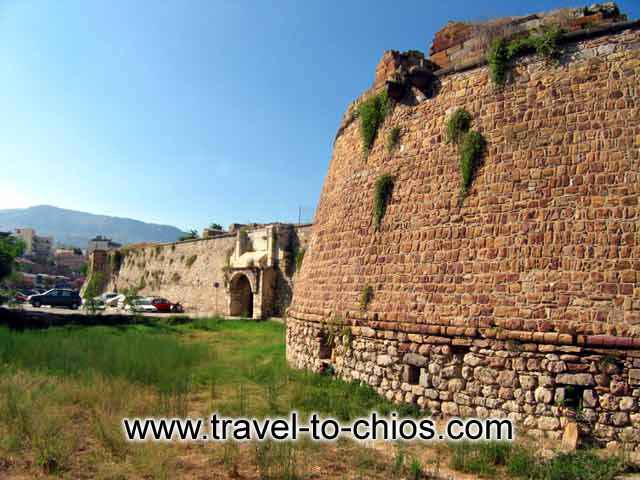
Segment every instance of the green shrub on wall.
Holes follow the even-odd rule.
[[[305,254],[306,251],[305,248],[301,248],[296,251],[295,257],[296,271],[299,271],[301,268]]]
[[[555,26],[544,30],[538,34],[530,34],[524,37],[516,38],[510,41],[503,38],[499,38],[494,40],[487,54],[487,62],[489,66],[491,79],[497,85],[503,85],[506,80],[508,68],[508,63],[515,58],[522,55],[534,52],[548,60],[557,60],[561,53],[559,43],[563,35],[563,31]]]
[[[358,115],[360,119],[360,127],[364,151],[368,152],[371,148],[376,137],[377,133],[385,118],[388,112],[389,106],[389,100],[386,91],[373,96],[361,103],[358,108]]]
[[[459,148],[459,167],[461,179],[461,196],[465,197],[471,185],[476,170],[480,163],[482,155],[485,149],[485,141],[482,135],[478,132],[473,130],[469,130],[471,123],[471,115],[464,108],[460,108],[451,115],[447,121],[447,138],[448,142],[457,144]]]
[[[485,148],[485,141],[482,135],[476,131],[473,130],[466,133],[463,138],[460,147],[460,170],[462,181],[462,196],[466,195],[474,177],[476,169],[479,164]]]
[[[378,178],[375,184],[373,216],[375,229],[378,229],[386,211],[387,205],[394,186],[394,178],[388,174],[384,174]]]
[[[388,132],[387,143],[387,151],[392,152],[397,146],[399,142],[400,136],[401,131],[399,127],[395,126]]]
[[[191,255],[186,259],[185,264],[189,269],[194,263],[197,259],[197,255]]]
[[[464,134],[469,130],[471,123],[471,114],[463,108],[458,108],[449,118],[447,121],[447,143],[459,144]]]
[[[368,307],[373,298],[374,293],[373,289],[370,285],[366,285],[362,290],[361,292],[360,303],[360,309],[363,311],[367,310]]]

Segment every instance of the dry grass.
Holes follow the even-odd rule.
[[[263,416],[287,412],[294,408],[304,413],[314,411],[343,418],[353,418],[373,409],[384,410],[391,406],[367,389],[311,374],[288,370],[284,360],[284,333],[282,325],[274,323],[230,322],[208,319],[184,325],[153,328],[134,326],[112,328],[98,327],[74,328],[70,338],[79,339],[75,354],[68,357],[84,364],[66,368],[53,361],[49,366],[45,347],[32,338],[14,338],[6,332],[0,336],[0,342],[11,342],[16,362],[5,356],[0,364],[0,479],[20,479],[42,477],[80,479],[227,479],[276,480],[317,479],[478,478],[450,470],[457,453],[445,444],[396,444],[380,442],[365,445],[347,441],[316,443],[304,439],[294,444],[278,443],[127,443],[119,425],[124,416],[178,416],[206,417],[215,411],[229,415]],[[130,366],[121,363],[112,373],[105,369],[100,350],[81,355],[83,344],[99,350],[99,344],[83,338],[80,332],[126,338],[136,332],[144,336],[142,354],[147,355],[154,344],[165,346],[156,354],[171,357],[177,371],[181,371],[180,361],[189,363],[190,380],[172,391],[166,387],[171,375],[140,376],[135,373],[136,356],[129,353]],[[38,349],[41,362],[23,360],[19,344]],[[59,338],[64,328],[37,333],[42,343]],[[182,355],[181,345],[201,352],[198,356]],[[111,348],[122,348],[115,338],[104,342]],[[505,468],[499,467],[491,471],[505,478]],[[141,358],[139,369],[149,366]],[[166,359],[156,359],[168,369]],[[171,338],[181,346],[170,347]],[[74,348],[74,343],[67,343],[64,348]]]

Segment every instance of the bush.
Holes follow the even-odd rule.
[[[389,131],[387,139],[387,151],[390,152],[394,150],[397,146],[399,142],[400,136],[400,132],[401,132],[399,127],[395,126]]]
[[[463,196],[466,195],[474,177],[476,169],[479,164],[485,148],[485,141],[482,135],[476,131],[469,131],[464,137],[460,146],[460,169],[462,181],[462,189]]]
[[[469,130],[471,123],[471,114],[463,108],[459,108],[451,115],[447,121],[447,143],[459,144],[465,133]]]
[[[360,126],[364,152],[368,152],[372,146],[379,128],[382,124],[387,114],[389,107],[389,100],[386,92],[381,93],[371,97],[360,104],[358,108],[358,115],[360,119],[361,126]]]
[[[375,230],[379,229],[381,221],[385,214],[388,202],[394,187],[394,178],[388,174],[384,174],[378,178],[375,185],[374,198],[374,207],[373,212]]]

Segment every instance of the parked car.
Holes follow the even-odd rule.
[[[104,304],[108,307],[120,307],[120,304],[124,302],[125,298],[126,298],[125,295],[120,294],[105,300]]]
[[[23,292],[19,291],[17,291],[14,296],[14,301],[18,303],[26,303],[28,299],[29,295]]]
[[[28,297],[28,302],[33,306],[37,308],[41,306],[46,305],[57,307],[67,307],[73,309],[77,309],[82,305],[82,301],[77,291],[66,289],[52,289],[42,294],[32,295]]]
[[[157,308],[153,304],[151,298],[140,298],[132,301],[132,303],[125,306],[124,309],[127,311],[134,311],[144,313],[157,313]]]
[[[151,299],[151,301],[152,305],[156,308],[158,312],[164,313],[168,313],[172,311],[172,303],[168,300],[164,298],[159,297],[155,297]]]
[[[118,294],[114,292],[107,292],[100,295],[100,300],[106,304],[106,302],[113,298],[118,297]]]

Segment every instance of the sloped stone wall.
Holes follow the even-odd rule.
[[[140,288],[139,295],[157,295],[165,297],[174,302],[180,301],[189,311],[200,311],[228,315],[224,286],[224,269],[230,250],[234,248],[236,238],[235,234],[211,239],[189,241],[170,244],[154,245],[123,250],[124,255],[121,268],[112,278],[107,290],[114,291],[122,291],[126,288]]]
[[[417,93],[392,107],[368,156],[363,155],[358,121],[351,106],[340,128],[315,219],[310,246],[296,284],[288,319],[287,355],[292,365],[318,370],[328,362],[319,358],[320,339],[327,328],[349,328],[353,336],[348,354],[335,347],[331,361],[341,377],[366,381],[394,400],[413,401],[444,414],[493,412],[517,415],[534,430],[557,432],[566,421],[575,421],[578,408],[560,410],[565,384],[580,393],[580,411],[587,409],[592,432],[604,441],[621,442],[624,435],[638,431],[629,415],[637,412],[640,393],[637,386],[640,313],[640,231],[638,227],[640,154],[640,32],[635,28],[566,46],[559,66],[534,56],[519,59],[513,67],[513,80],[501,89],[491,84],[486,67],[441,77],[437,95],[427,99]],[[467,197],[461,200],[457,147],[445,143],[445,119],[459,106],[471,112],[473,126],[487,140],[487,150]],[[379,230],[375,230],[372,217],[374,182],[384,173],[395,176],[395,186]],[[406,353],[416,353],[426,359],[420,369],[432,375],[430,384],[410,385],[401,378],[410,361]],[[615,358],[616,372],[604,380],[598,362],[609,355]],[[390,129],[400,127],[400,144],[390,153],[384,143]],[[359,301],[365,286],[373,287],[373,298],[365,310]],[[464,361],[471,352],[483,360],[476,366]],[[446,376],[428,369],[448,368]],[[456,343],[470,351],[456,354]],[[472,403],[485,396],[490,404]],[[469,405],[464,394],[475,399]]]

